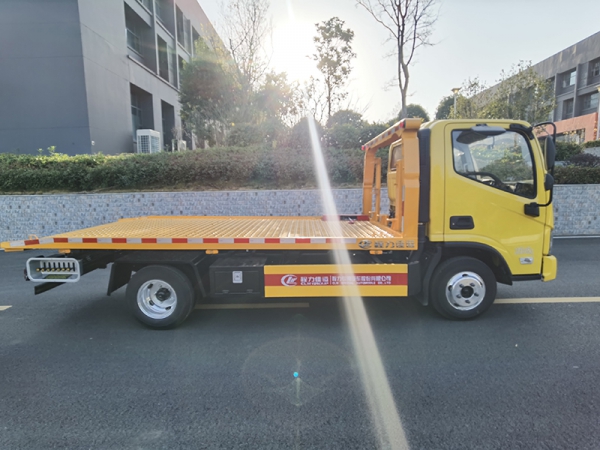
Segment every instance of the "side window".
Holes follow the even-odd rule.
[[[397,161],[401,159],[401,153],[402,147],[400,143],[395,143],[397,144],[392,144],[392,146],[390,150],[391,151],[391,155],[389,171],[396,171],[396,167]]]
[[[452,132],[454,168],[457,173],[470,179],[513,194],[528,198],[536,198],[535,174],[530,145],[526,138],[522,135],[513,131],[508,131],[496,136],[485,136],[470,130],[457,130]]]

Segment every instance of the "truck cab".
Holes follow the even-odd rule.
[[[474,266],[485,272],[491,271],[495,282],[507,284],[520,280],[552,280],[556,277],[557,265],[556,258],[550,254],[554,220],[552,206],[554,143],[549,135],[539,140],[533,127],[525,122],[504,120],[442,120],[421,124],[420,119],[407,119],[365,145],[365,191],[364,212],[400,231],[417,230],[419,246],[423,251],[433,254],[436,261],[429,262],[421,296],[423,303],[432,302],[443,315],[466,319],[477,314],[478,297],[485,297],[485,291],[496,290],[489,273],[477,273]],[[387,183],[390,206],[389,214],[384,216],[370,210],[373,180],[378,178],[376,151],[389,146],[387,166]],[[540,136],[546,132],[538,128]]]

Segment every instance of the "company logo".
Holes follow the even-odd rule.
[[[290,287],[298,285],[297,284],[297,276],[293,275],[286,275],[281,278],[281,284],[284,286]]]
[[[371,241],[367,240],[363,240],[359,242],[359,247],[365,249],[370,248],[372,244],[371,245]]]

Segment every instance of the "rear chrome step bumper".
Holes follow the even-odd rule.
[[[64,283],[73,283],[79,281],[81,274],[80,262],[73,258],[37,257],[29,259],[26,264],[26,271],[27,277],[30,281],[37,282]]]

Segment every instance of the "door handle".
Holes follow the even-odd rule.
[[[450,229],[455,230],[469,230],[474,229],[475,225],[474,226],[474,221],[472,216],[450,216]]]

